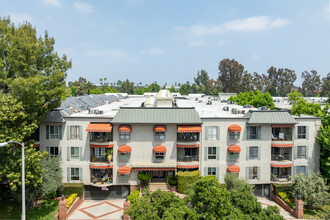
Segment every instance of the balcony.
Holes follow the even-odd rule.
[[[113,137],[112,133],[106,132],[91,132],[90,135],[90,142],[104,143],[105,142],[111,142],[113,141]]]
[[[90,168],[91,176],[91,180],[90,180],[92,185],[99,186],[105,186],[110,185],[113,183],[113,179],[112,170],[111,168],[102,169],[100,168],[94,169],[96,168],[92,168],[91,170]]]
[[[291,167],[282,167],[284,168],[278,167],[271,167],[271,175],[270,179],[272,182],[281,183],[287,183],[291,182]]]
[[[105,156],[98,156],[92,155],[90,159],[90,162],[99,162],[108,163],[113,162],[113,158],[110,160],[112,161],[108,161],[108,160],[107,156],[103,155]]]
[[[292,127],[273,127],[272,130],[272,141],[286,141],[291,142],[293,140],[292,137]]]
[[[199,162],[199,156],[197,155],[183,155],[179,156],[178,154],[177,161],[178,162]]]
[[[292,155],[288,153],[285,153],[281,154],[272,154],[271,156],[271,160],[274,161],[292,161]]]
[[[194,133],[178,133],[177,136],[177,142],[195,142],[199,141],[199,139],[200,133],[198,132]]]
[[[273,161],[282,163],[287,161],[291,162],[292,160],[292,147],[272,147],[271,152],[271,160]]]

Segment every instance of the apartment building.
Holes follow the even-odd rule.
[[[48,151],[50,156],[58,156],[61,160],[63,182],[83,182],[85,186],[85,198],[125,198],[139,183],[137,176],[140,171],[147,171],[152,173],[152,182],[166,182],[167,177],[181,171],[201,170],[201,175],[215,175],[223,184],[225,173],[232,172],[256,185],[256,193],[261,196],[269,197],[271,182],[290,182],[297,173],[317,172],[319,168],[319,146],[316,140],[317,132],[321,124],[320,118],[309,116],[294,117],[284,111],[277,111],[259,110],[249,106],[242,106],[220,102],[217,98],[207,97],[178,97],[176,100],[168,90],[161,90],[157,95],[150,97],[138,96],[130,97],[120,94],[93,95],[69,99],[63,102],[61,108],[50,112],[44,124],[40,128],[40,140],[37,144],[42,151]]]

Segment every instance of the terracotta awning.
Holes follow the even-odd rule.
[[[233,124],[229,126],[228,129],[230,132],[240,132],[241,130],[241,126],[240,126],[236,124]]]
[[[108,169],[113,168],[113,165],[90,165],[89,167],[92,169]]]
[[[129,153],[133,150],[132,149],[130,146],[126,145],[122,145],[118,147],[118,152],[121,153]]]
[[[284,148],[293,147],[293,144],[271,144],[272,147],[277,147]]]
[[[292,167],[292,164],[271,164],[271,167],[284,168]]]
[[[33,147],[40,147],[40,144],[33,144]]]
[[[177,144],[177,148],[199,148],[200,146],[200,144],[185,145],[183,144]]]
[[[192,133],[201,132],[201,130],[202,130],[200,125],[194,125],[188,126],[184,125],[186,126],[178,126],[177,133]]]
[[[180,169],[194,169],[199,168],[199,165],[177,165],[177,168]]]
[[[114,144],[100,145],[102,144],[90,144],[90,147],[103,148],[113,148]]]
[[[241,151],[241,150],[240,146],[236,145],[232,145],[228,147],[228,151],[232,153],[240,153]]]
[[[158,153],[165,153],[166,151],[166,147],[162,145],[158,145],[153,148],[153,152]]]
[[[119,132],[131,132],[132,130],[131,126],[125,125],[121,125],[123,126],[119,126],[118,131]]]
[[[112,128],[112,125],[110,124],[89,124],[86,130],[88,132],[111,132]]]
[[[295,126],[292,124],[273,124],[272,127],[291,127],[291,128]]]
[[[131,169],[134,169],[132,170],[139,171],[165,171],[176,170],[175,166],[174,168],[160,168],[162,167],[158,168],[152,167],[148,168],[144,167],[138,168],[140,167],[136,167]]]
[[[240,172],[240,167],[236,165],[232,165],[228,167],[227,168],[228,173],[229,172],[238,173]]]
[[[121,166],[123,167],[119,167],[117,171],[118,174],[130,174],[131,172],[131,168],[127,166]]]
[[[166,132],[167,128],[166,130],[166,126],[158,125],[156,126],[154,126],[153,131],[156,132]]]

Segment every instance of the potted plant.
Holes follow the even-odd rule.
[[[171,192],[176,191],[177,185],[177,176],[175,175],[170,175],[172,176],[168,176],[168,183],[170,186],[170,190]]]
[[[152,174],[150,172],[146,172],[142,171],[143,172],[139,172],[137,176],[139,181],[140,181],[143,188],[145,188],[149,185],[148,184],[152,177]]]
[[[107,159],[109,163],[111,162],[112,158],[113,149],[111,148],[112,149],[107,149],[105,153],[103,154],[106,155]]]
[[[105,180],[105,178],[102,178],[102,184],[104,184]]]

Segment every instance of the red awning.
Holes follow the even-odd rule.
[[[177,144],[177,148],[196,148],[200,147],[200,144],[187,145],[181,144]]]
[[[117,171],[118,174],[130,174],[131,172],[131,168],[127,166],[121,166],[123,167],[119,167]]]
[[[178,126],[177,133],[192,133],[201,132],[201,130],[202,130],[200,125],[194,125],[188,126],[184,125],[186,126]]]
[[[111,148],[115,145],[113,144],[102,145],[100,144],[90,144],[90,147],[105,148]]]
[[[199,168],[199,165],[177,165],[177,168],[180,169],[194,169]]]
[[[228,147],[228,151],[232,153],[240,153],[241,151],[241,150],[240,146],[236,145],[232,145]]]
[[[293,144],[271,144],[272,147],[277,147],[284,148],[293,147]]]
[[[113,168],[113,165],[90,165],[89,167],[92,169],[108,169]]]
[[[228,173],[229,172],[238,173],[240,172],[240,167],[236,165],[232,165],[228,167],[227,168]]]
[[[130,146],[126,145],[122,145],[118,147],[118,152],[121,153],[130,153],[132,150]]]
[[[166,151],[166,147],[162,145],[158,145],[154,147],[153,150],[155,153],[165,153]]]
[[[119,132],[131,132],[132,131],[131,126],[125,125],[121,125],[123,126],[119,126],[118,131]]]
[[[132,168],[132,170],[139,171],[163,171],[176,170],[176,169],[175,167],[171,168],[159,168],[149,167],[151,168],[141,167],[142,168],[134,167],[136,168]]]
[[[292,164],[282,164],[284,165],[280,164],[271,164],[271,167],[284,168],[292,167]]]
[[[240,132],[241,130],[241,126],[240,126],[236,124],[233,124],[229,126],[228,129],[230,132]]]
[[[273,124],[272,127],[294,127],[294,125],[292,124],[278,124],[280,125],[276,124]]]
[[[33,144],[33,147],[40,147],[40,144]]]
[[[112,125],[110,124],[89,124],[86,130],[88,132],[111,132],[112,128]]]
[[[154,126],[153,131],[156,132],[166,132],[167,128],[166,130],[166,126],[160,125],[156,125],[158,126]]]

